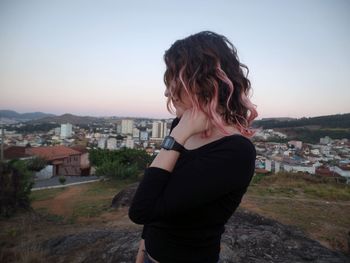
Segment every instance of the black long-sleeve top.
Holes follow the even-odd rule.
[[[129,210],[129,217],[135,223],[144,225],[142,236],[145,240],[145,246],[148,253],[155,259],[161,263],[202,262],[212,263],[217,261],[219,257],[221,236],[224,231],[224,225],[239,205],[254,173],[256,153],[253,143],[247,138],[241,135],[235,134],[222,138],[193,150],[187,150],[180,155],[172,172],[160,168],[150,167],[145,170],[144,176],[136,192]]]

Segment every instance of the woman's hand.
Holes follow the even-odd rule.
[[[206,115],[202,112],[200,111],[195,112],[197,113],[192,113],[192,109],[187,109],[183,114],[178,124],[173,130],[171,134],[176,140],[178,143],[183,144],[193,135],[198,133],[203,132],[209,128],[209,120]]]
[[[144,239],[141,239],[139,246],[138,252],[137,254],[135,263],[143,263],[144,261],[144,252],[145,248]]]

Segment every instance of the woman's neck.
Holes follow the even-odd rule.
[[[199,133],[192,136],[187,140],[185,144],[185,148],[190,150],[195,149],[209,143],[217,140],[223,137],[228,136],[235,134],[241,134],[235,127],[231,126],[225,126],[224,129],[229,133],[227,134],[223,134],[223,133],[220,129],[215,126],[213,126],[208,133],[208,137],[203,136],[203,134]]]

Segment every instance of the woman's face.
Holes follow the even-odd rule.
[[[192,106],[191,102],[189,98],[185,93],[183,89],[181,92],[181,100],[175,96],[173,97],[171,97],[172,103],[174,106],[176,110],[176,115],[178,118],[182,118],[181,117],[186,110],[191,108]],[[167,87],[164,94],[167,97],[171,96],[169,91]]]

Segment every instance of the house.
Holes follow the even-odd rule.
[[[348,163],[347,165],[343,165],[331,167],[330,170],[335,172],[340,175],[346,179],[346,183],[349,184],[350,184],[350,166]]]
[[[22,146],[5,146],[4,149],[4,160],[22,159],[26,159],[31,158],[29,154],[26,153],[26,148],[28,147]]]
[[[84,176],[90,175],[91,171],[91,165],[89,159],[89,153],[85,146],[75,145],[77,146],[72,146],[71,149],[75,150],[81,153],[80,160],[80,165],[81,175]]]
[[[65,146],[59,145],[60,146],[38,147],[31,147],[25,149],[25,153],[29,155],[41,157],[47,161],[50,166],[51,164],[53,168],[52,172],[53,176],[64,175],[74,175],[76,176],[81,175],[81,171],[80,167],[81,161],[81,152],[78,151]]]

